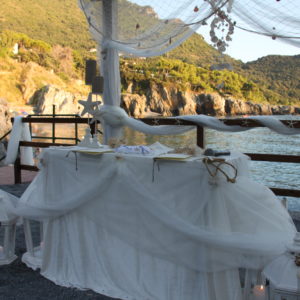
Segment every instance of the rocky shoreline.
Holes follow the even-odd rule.
[[[158,114],[162,116],[168,116],[204,114],[214,116],[228,116],[251,115],[275,115],[300,114],[300,107],[280,105],[259,104],[236,99],[229,95],[223,96],[217,93],[197,93],[189,91],[182,92],[175,87],[166,88],[161,85],[153,84],[144,95],[135,94],[133,86],[129,86],[126,93],[122,93],[121,98],[121,105],[130,116],[138,118],[147,116],[153,114]],[[71,94],[51,85],[48,85],[35,92],[28,103],[34,106],[37,113],[44,114],[52,113],[52,105],[56,104],[56,112],[62,114],[76,114],[80,112],[82,108],[78,103],[80,96]],[[94,95],[95,100],[98,97]]]
[[[183,92],[174,87],[168,88],[159,85],[153,84],[145,95],[134,94],[133,88],[129,87],[126,93],[122,95],[122,106],[130,116],[138,118],[143,117],[150,112],[158,113],[163,116],[170,116],[203,114],[213,116],[229,116],[252,115],[277,115],[300,114],[300,107],[281,105],[260,104],[236,99],[230,95],[226,95],[222,96],[217,93],[197,93],[189,91]]]
[[[181,91],[174,87],[167,88],[160,85],[153,84],[149,90],[143,95],[135,94],[133,88],[129,87],[126,93],[122,93],[121,98],[121,105],[130,116],[137,118],[148,117],[154,115],[167,116],[190,115],[203,114],[217,117],[255,115],[293,115],[300,114],[300,107],[281,105],[260,104],[233,98],[229,95],[222,96],[217,93],[197,93],[189,91]],[[52,85],[47,85],[35,92],[28,102],[28,107],[30,111],[42,114],[51,114],[54,103],[57,114],[79,114],[82,109],[81,105],[78,104],[78,100],[85,98],[78,95],[72,94]],[[0,98],[0,136],[6,133],[11,127],[10,120],[14,107],[9,104],[6,100]],[[94,96],[96,100],[100,100],[100,96]]]

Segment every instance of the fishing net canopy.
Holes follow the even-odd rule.
[[[85,14],[92,36],[97,41],[101,72],[104,77],[104,89],[103,96],[104,104],[120,106],[120,83],[119,58],[120,54],[132,56],[147,57],[161,55],[181,44],[202,26],[209,26],[209,31],[211,42],[221,53],[226,51],[227,47],[234,36],[234,28],[238,28],[258,34],[265,35],[271,38],[285,41],[300,47],[300,0],[167,0],[78,0],[79,6]],[[105,137],[116,136],[115,128],[105,126]]]
[[[210,26],[211,42],[220,52],[224,52],[234,33],[234,28],[237,27],[246,31],[268,36],[274,39],[280,39],[300,47],[300,1],[296,0],[190,0],[181,0],[177,1],[167,0],[79,0],[79,5],[86,15],[92,35],[101,48],[112,47],[117,49],[121,52],[138,56],[150,56],[159,55],[176,47],[202,26]]]
[[[226,5],[227,0],[211,1],[212,5],[208,5],[205,1],[199,2],[199,0],[177,1],[162,1],[156,0],[152,1],[138,0],[131,1],[125,0],[105,0],[101,1],[79,0],[79,4],[85,13],[90,26],[91,33],[95,39],[100,45],[114,47],[122,52],[139,56],[150,56],[159,55],[177,46],[191,35],[210,17],[214,14],[216,10],[220,9]],[[111,26],[108,26],[109,20],[111,21]],[[108,41],[108,35],[110,35],[110,41]],[[114,31],[108,34],[110,30]]]
[[[277,39],[281,41],[289,43],[297,47],[300,47],[300,0],[234,0],[232,7],[231,17],[236,21],[236,27],[246,31],[270,37],[274,40]]]

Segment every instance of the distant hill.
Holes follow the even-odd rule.
[[[76,0],[44,0],[40,1],[32,0],[1,0],[0,31],[2,31],[6,29],[24,33],[34,39],[42,40],[52,45],[57,44],[64,46],[69,46],[75,49],[88,49],[94,46],[94,43],[89,34],[86,21],[82,13],[79,9]]]
[[[87,50],[95,46],[95,42],[91,38],[85,18],[83,14],[79,8],[76,0],[45,0],[41,1],[29,0],[2,0],[1,4],[0,27],[0,32],[6,29],[27,34],[31,38],[44,41],[52,45],[58,44],[64,46],[68,46],[76,50]],[[181,59],[186,62],[195,64],[203,67],[216,63],[220,61],[221,54],[211,46],[207,44],[200,34],[194,34],[190,39],[166,55],[169,58]],[[122,11],[120,22],[122,25],[122,29],[125,34],[127,29],[135,28],[137,23],[142,24],[145,22],[151,23],[151,19],[155,19],[155,14],[148,6],[142,7],[124,0],[121,3],[120,11]],[[221,60],[235,64],[237,61],[225,55]],[[130,18],[126,18],[129,14]]]
[[[201,35],[194,34],[191,38],[169,53],[163,55],[167,59],[178,59],[186,63],[209,70],[212,65],[220,63],[227,63],[232,65],[236,74],[230,78],[240,78],[237,76],[242,75],[241,81],[246,83],[247,79],[251,84],[246,86],[246,89],[253,88],[253,82],[256,92],[251,94],[251,98],[263,94],[263,96],[258,97],[256,101],[267,101],[274,103],[286,104],[299,102],[300,97],[299,82],[299,75],[300,69],[299,56],[292,57],[284,56],[269,56],[250,63],[245,64],[226,55],[221,56],[219,52],[204,41]],[[77,4],[77,0],[44,0],[40,1],[32,0],[2,0],[1,4],[0,27],[0,32],[6,29],[24,33],[32,38],[44,41],[52,46],[56,44],[70,47],[78,51],[81,56],[76,60],[81,60],[86,57],[89,49],[94,47],[95,43],[91,38],[85,19]],[[155,12],[148,6],[142,7],[124,0],[122,1],[121,13],[121,24],[126,35],[126,30],[136,26],[137,23],[150,22],[156,18]],[[124,20],[127,15],[131,15],[130,16],[125,24]],[[140,66],[145,65],[142,61]],[[250,95],[249,91],[246,92]]]
[[[256,83],[271,91],[276,92],[280,92],[280,94],[290,101],[295,102],[300,101],[300,55],[292,56],[287,56],[271,55],[259,59],[255,61],[247,63],[243,66],[243,70],[242,73],[251,79]]]

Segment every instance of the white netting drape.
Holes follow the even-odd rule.
[[[88,21],[90,30],[97,43],[101,69],[101,73],[104,77],[104,91],[103,98],[106,105],[120,106],[120,90],[119,53],[138,56],[147,57],[160,55],[178,46],[189,37],[201,26],[210,26],[210,32],[211,42],[220,52],[224,52],[234,33],[234,28],[237,27],[273,38],[287,41],[295,45],[300,45],[300,0],[294,0],[285,1],[275,0],[181,0],[175,1],[169,0],[78,0],[80,7],[83,11]],[[120,129],[104,123],[104,133],[105,143],[110,137],[120,135]]]
[[[289,43],[300,48],[300,0],[291,0],[287,1],[281,0],[235,0],[232,7],[231,18],[237,22],[235,26],[244,30],[260,34]]]
[[[226,7],[228,0],[199,1],[195,0],[175,1],[162,1],[136,0],[132,1],[120,0],[105,0],[101,1],[83,0],[79,0],[79,5],[86,15],[92,35],[102,49],[107,47],[111,47],[125,53],[140,56],[152,56],[162,54],[177,46],[187,38],[203,24],[211,16],[219,9]],[[111,20],[111,28],[114,28],[114,35],[110,37],[107,33],[107,24],[106,19]]]
[[[98,45],[98,52],[101,59],[101,72],[104,77],[104,86],[103,99],[105,104],[110,105],[119,106],[120,102],[120,84],[119,61],[119,52],[126,54],[140,56],[154,56],[162,54],[177,46],[190,36],[203,22],[228,3],[228,0],[215,0],[205,1],[201,4],[196,0],[179,1],[175,2],[171,1],[147,1],[139,0],[135,1],[117,0],[79,0],[79,6],[83,11],[88,21],[90,30]],[[115,137],[121,135],[121,129],[104,124],[104,139],[106,143],[110,137]]]
[[[244,30],[269,36],[275,39],[281,39],[298,46],[300,45],[300,2],[296,0],[283,1],[277,0],[192,0],[166,1],[152,0],[79,0],[79,4],[85,14],[90,25],[91,32],[100,47],[112,47],[120,51],[140,56],[148,56],[159,55],[177,46],[201,26],[211,26],[215,33],[219,30],[223,32],[219,38],[229,41],[226,37],[231,23],[235,26]],[[107,28],[104,21],[107,17],[113,20],[112,24],[115,29],[113,38],[107,38]],[[216,38],[211,41],[217,43]],[[113,7],[113,13],[109,12]]]

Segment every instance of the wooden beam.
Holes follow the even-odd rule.
[[[35,171],[39,171],[39,168],[35,166],[29,165],[20,165],[20,167],[22,170]]]
[[[300,199],[300,190],[287,189],[279,188],[270,188],[274,193],[275,194],[278,196],[296,197],[298,198],[299,197]]]
[[[38,142],[25,141],[20,141],[19,146],[28,147],[36,147],[45,148],[53,146],[74,146],[75,144],[57,143]],[[51,139],[50,137],[49,139]]]
[[[256,161],[279,162],[298,163],[300,163],[300,156],[292,155],[287,155],[271,154],[267,154],[249,153],[243,153],[245,154],[251,158],[251,160]]]
[[[24,123],[57,123],[64,124],[62,123],[68,124],[72,124],[76,123],[81,124],[88,124],[88,118],[69,117],[54,117],[56,118],[50,117],[31,117],[29,118],[23,118],[22,121]],[[13,123],[13,119],[12,117],[12,121]]]
[[[201,147],[199,148],[204,148],[205,146],[205,139],[204,128],[199,126],[197,126],[197,146]]]

